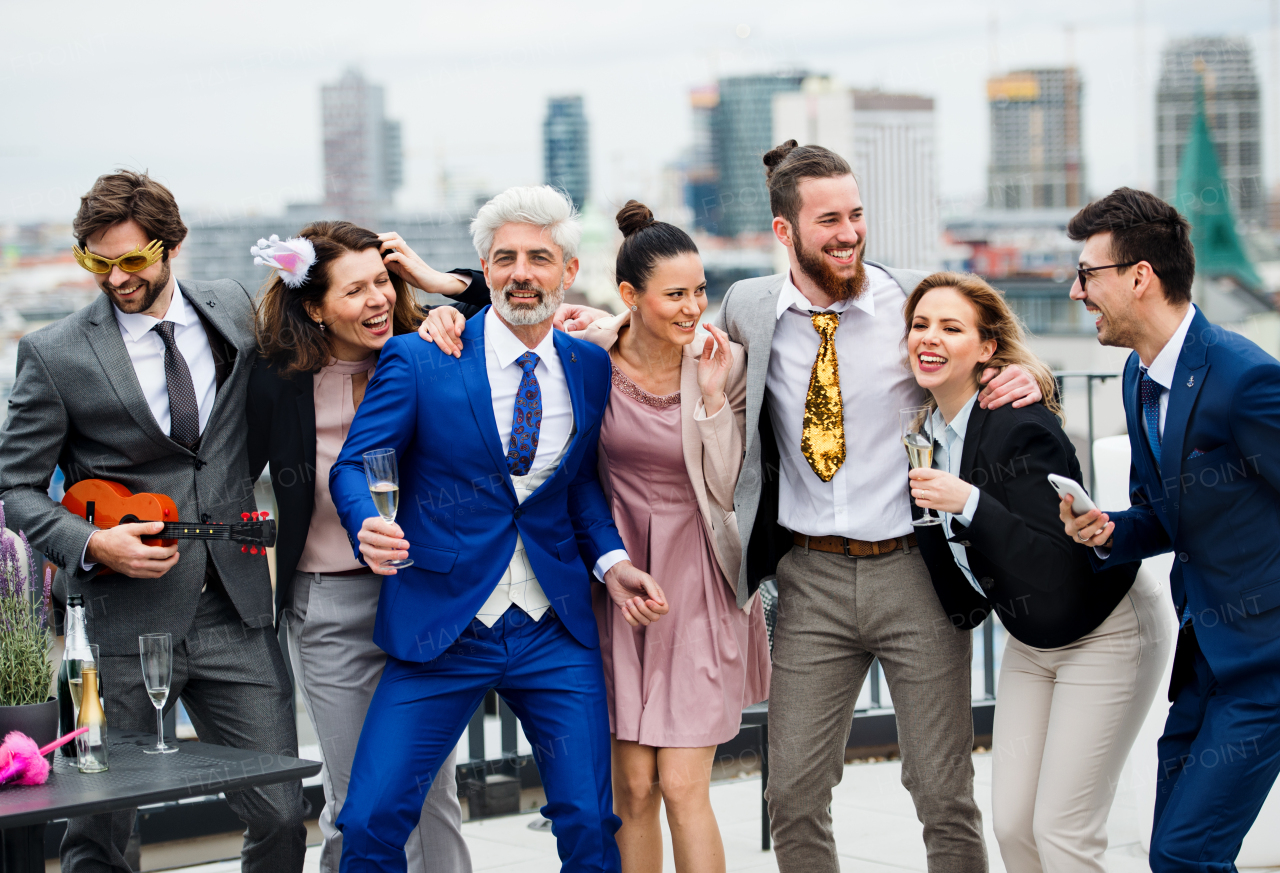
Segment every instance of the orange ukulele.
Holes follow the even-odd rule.
[[[147,537],[142,540],[150,545],[172,546],[180,539],[229,540],[243,544],[241,551],[255,554],[276,543],[276,521],[267,519],[268,512],[242,513],[242,521],[237,523],[180,523],[175,502],[167,495],[151,493],[132,494],[125,486],[115,482],[98,479],[86,479],[76,483],[68,489],[62,501],[63,506],[98,527],[104,529],[123,524],[153,521],[164,522],[164,527],[157,537]]]

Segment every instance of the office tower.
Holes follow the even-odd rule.
[[[761,75],[722,78],[719,82],[718,102],[714,110],[713,129],[721,235],[732,236],[747,233],[768,233],[772,220],[762,161],[763,154],[776,145],[772,115],[774,95],[780,92],[798,91],[805,77],[802,73]]]
[[[544,178],[546,183],[567,192],[580,211],[586,203],[590,192],[590,167],[588,133],[588,125],[583,109],[583,99],[580,95],[549,98],[543,127],[544,139]]]
[[[400,123],[384,118],[384,93],[382,87],[368,83],[356,69],[346,71],[338,83],[322,86],[322,118],[325,176],[325,209],[365,227],[377,224],[379,216],[391,209],[393,195],[402,183],[403,166]]]
[[[1207,125],[1217,153],[1226,194],[1238,220],[1264,227],[1267,217],[1267,200],[1262,177],[1262,127],[1259,84],[1253,69],[1250,46],[1246,39],[1212,38],[1193,38],[1171,41],[1164,51],[1156,98],[1156,193],[1182,210],[1182,205],[1174,202],[1182,157],[1194,126],[1197,90],[1203,77]]]
[[[685,173],[685,204],[691,211],[696,229],[711,234],[719,233],[718,174],[716,160],[714,130],[715,115],[719,102],[718,86],[710,85],[693,89],[690,93],[690,105],[692,113],[693,140]]]
[[[1077,71],[1073,66],[1063,69],[1042,69],[1017,71],[987,80],[990,117],[990,159],[988,171],[988,206],[997,209],[1075,209],[1084,205],[1086,198],[1085,172],[1081,148],[1081,87]]]
[[[824,145],[847,159],[854,170],[868,222],[866,258],[889,266],[933,269],[937,264],[940,229],[938,207],[934,99],[927,97],[837,87],[826,78],[807,78],[801,91],[775,95],[773,108],[774,142],[795,139],[802,144]]]

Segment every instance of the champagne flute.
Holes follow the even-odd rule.
[[[900,420],[902,440],[907,452],[911,469],[928,468],[932,465],[934,441],[932,408],[927,406],[907,408],[900,410]],[[925,526],[941,524],[942,519],[926,508],[921,518],[912,521],[914,526]]]
[[[143,749],[146,754],[164,754],[178,752],[178,746],[165,743],[163,735],[163,708],[169,694],[172,671],[172,638],[170,633],[140,635],[139,640],[140,655],[145,687],[152,704],[156,708],[157,728],[157,744]]]
[[[399,478],[395,450],[388,448],[370,451],[362,455],[367,481],[376,508],[382,520],[393,523],[397,515],[399,491]],[[390,560],[383,563],[383,567],[400,568],[412,566],[413,560],[407,558],[399,560]]]

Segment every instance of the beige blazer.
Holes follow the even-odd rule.
[[[742,552],[742,546],[733,506],[733,496],[742,464],[745,429],[746,390],[746,361],[743,347],[735,342],[730,344],[733,361],[726,385],[726,404],[714,415],[707,418],[697,379],[698,360],[709,337],[700,335],[683,350],[680,385],[683,452],[687,470],[717,563],[736,599]],[[619,330],[629,324],[631,312],[627,311],[620,315],[599,320],[574,335],[608,350],[617,342]],[[607,494],[612,492],[607,467],[601,462],[600,477]],[[743,610],[750,611],[751,603],[748,598]]]

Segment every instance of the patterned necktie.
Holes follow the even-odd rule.
[[[176,325],[172,322],[162,321],[152,329],[160,335],[165,346],[164,364],[170,407],[170,437],[186,447],[191,448],[199,441],[200,433],[199,410],[191,374],[186,361],[176,343],[174,333]]]
[[[843,423],[843,410],[834,337],[840,318],[839,312],[823,312],[812,314],[812,323],[822,339],[812,370],[804,413],[801,446],[802,452],[812,468],[822,481],[829,482],[845,461],[846,451]]]
[[[540,387],[534,371],[539,359],[533,352],[526,352],[516,359],[524,372],[516,396],[507,460],[509,471],[512,476],[523,476],[528,474],[537,451],[542,415]]]
[[[1161,443],[1159,428],[1159,421],[1161,386],[1149,377],[1148,373],[1143,371],[1140,382],[1140,397],[1146,428],[1147,439],[1157,466],[1159,468],[1161,455],[1160,447]]]

